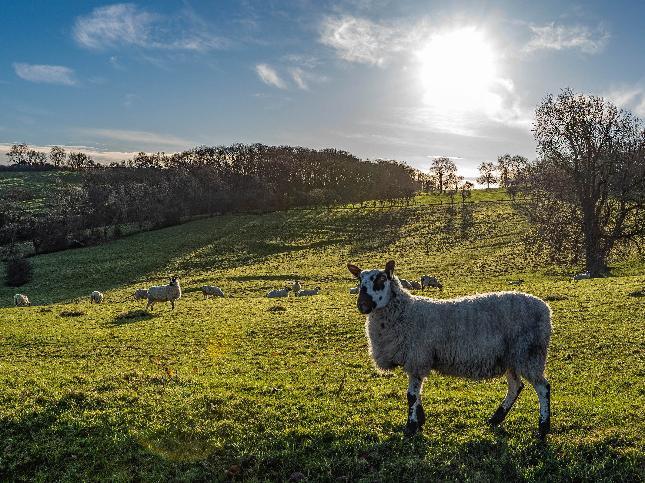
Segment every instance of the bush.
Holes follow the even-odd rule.
[[[6,263],[6,283],[8,286],[15,287],[23,285],[31,281],[33,276],[33,271],[31,263],[28,259],[21,257],[16,257],[9,259]]]

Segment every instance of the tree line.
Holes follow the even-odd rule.
[[[316,150],[300,147],[235,144],[230,146],[202,146],[179,153],[139,153],[131,159],[106,166],[99,165],[82,153],[65,153],[63,148],[53,147],[47,160],[44,154],[22,145],[13,146],[7,155],[14,166],[78,170],[81,175],[80,183],[63,186],[41,213],[31,213],[20,203],[7,200],[0,209],[0,246],[30,240],[38,253],[99,242],[127,224],[137,225],[141,229],[177,224],[186,217],[248,211],[270,211],[302,206],[363,202],[369,200],[410,199],[418,189],[417,171],[400,162],[389,160],[365,161],[345,151],[333,149]],[[78,154],[83,154],[83,162],[77,162]]]

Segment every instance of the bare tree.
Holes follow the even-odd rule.
[[[486,184],[488,190],[490,187],[490,183],[497,183],[497,178],[495,175],[495,171],[496,171],[494,163],[490,162],[482,162],[479,167],[480,176],[476,179],[477,183],[482,184]]]
[[[529,219],[538,233],[543,233],[542,241],[546,246],[553,245],[547,234],[569,233],[568,238],[556,237],[560,250],[578,251],[585,262],[586,269],[594,276],[605,274],[609,255],[617,242],[632,241],[645,235],[645,128],[642,121],[600,97],[577,94],[567,89],[556,97],[549,94],[538,107],[533,131],[538,147],[539,158],[530,166],[530,188],[534,201],[528,205]],[[570,226],[552,226],[565,219]],[[572,252],[570,258],[575,259],[577,254]]]
[[[437,179],[437,186],[441,194],[446,186],[446,180],[451,174],[455,174],[457,170],[455,163],[447,157],[437,157],[433,159],[430,169],[430,173]]]
[[[26,144],[22,143],[12,145],[8,152],[5,154],[8,158],[10,163],[16,165],[25,165],[29,164],[29,148]]]

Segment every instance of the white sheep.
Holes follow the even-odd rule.
[[[277,289],[269,291],[266,295],[266,297],[271,298],[287,297],[290,290],[291,292],[291,287],[286,287],[282,289]]]
[[[435,288],[442,290],[443,286],[436,277],[431,276],[427,275],[425,275],[421,277],[421,289],[423,290],[430,287]]]
[[[148,290],[146,289],[137,289],[134,294],[133,296],[135,300],[146,299],[147,299],[148,295]]]
[[[294,296],[300,297],[307,296],[311,296],[318,295],[321,289],[320,287],[316,287],[315,289],[309,290],[303,289],[294,294],[296,295]]]
[[[30,301],[27,295],[23,294],[15,294],[13,299],[14,301],[14,305],[22,307],[31,305]]]
[[[204,297],[204,299],[206,299],[210,296],[224,297],[224,293],[223,292],[219,287],[215,286],[202,286],[201,289],[200,289]]]
[[[586,272],[579,273],[573,276],[572,279],[573,281],[577,281],[591,278],[591,273],[588,271],[584,271]]]
[[[413,435],[424,425],[425,417],[421,401],[422,382],[432,372],[475,379],[483,379],[506,375],[508,386],[506,397],[488,422],[495,426],[503,421],[523,388],[522,377],[528,380],[535,388],[540,403],[539,436],[545,438],[550,429],[550,386],[544,375],[547,353],[551,332],[551,310],[545,302],[531,295],[519,292],[497,292],[445,300],[436,300],[411,294],[403,288],[394,273],[394,261],[389,261],[384,270],[363,270],[348,263],[348,270],[362,282],[357,304],[358,310],[367,315],[366,326],[370,354],[379,370],[390,370],[400,365],[409,377],[408,397],[408,419],[404,434]]]
[[[90,302],[99,304],[102,303],[104,296],[102,295],[104,294],[99,291],[93,291],[90,296]]]
[[[518,286],[524,283],[524,280],[522,279],[517,279],[519,280],[514,280],[508,281],[508,283],[509,285]]]
[[[170,280],[168,285],[160,286],[153,286],[148,288],[147,303],[146,309],[152,310],[156,302],[165,302],[167,301],[171,303],[171,307],[174,311],[175,301],[181,297],[181,289],[178,277],[172,277]]]

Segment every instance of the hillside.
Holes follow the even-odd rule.
[[[108,244],[34,257],[34,281],[18,290],[29,295],[35,307],[9,308],[15,289],[0,289],[0,479],[213,480],[235,479],[285,480],[299,472],[309,480],[389,480],[403,478],[425,480],[643,480],[645,425],[641,413],[645,403],[642,381],[645,374],[645,331],[642,298],[627,295],[645,285],[643,260],[615,263],[613,277],[572,283],[564,273],[528,259],[520,242],[524,224],[508,203],[477,203],[451,211],[447,205],[431,206],[425,196],[416,207],[382,209],[293,210],[262,215],[227,215],[134,235]],[[507,280],[524,278],[523,291],[551,299],[555,325],[547,371],[552,387],[553,433],[545,446],[532,435],[537,423],[537,397],[528,387],[500,430],[491,430],[484,423],[505,395],[505,381],[472,382],[435,375],[425,384],[424,397],[428,421],[423,436],[404,441],[400,433],[405,422],[407,378],[399,371],[387,376],[376,372],[368,357],[363,323],[347,290],[354,284],[345,266],[348,261],[375,269],[391,258],[396,260],[400,277],[415,278],[427,272],[442,279],[445,289],[432,295],[442,297],[509,288]],[[135,288],[162,283],[173,273],[180,276],[184,294],[174,311],[159,304],[151,315],[130,297]],[[298,277],[306,287],[322,286],[322,295],[314,298],[266,299],[263,294]],[[226,298],[203,301],[198,286],[211,283],[223,288]],[[97,288],[107,295],[101,306],[89,305],[89,293]]]

